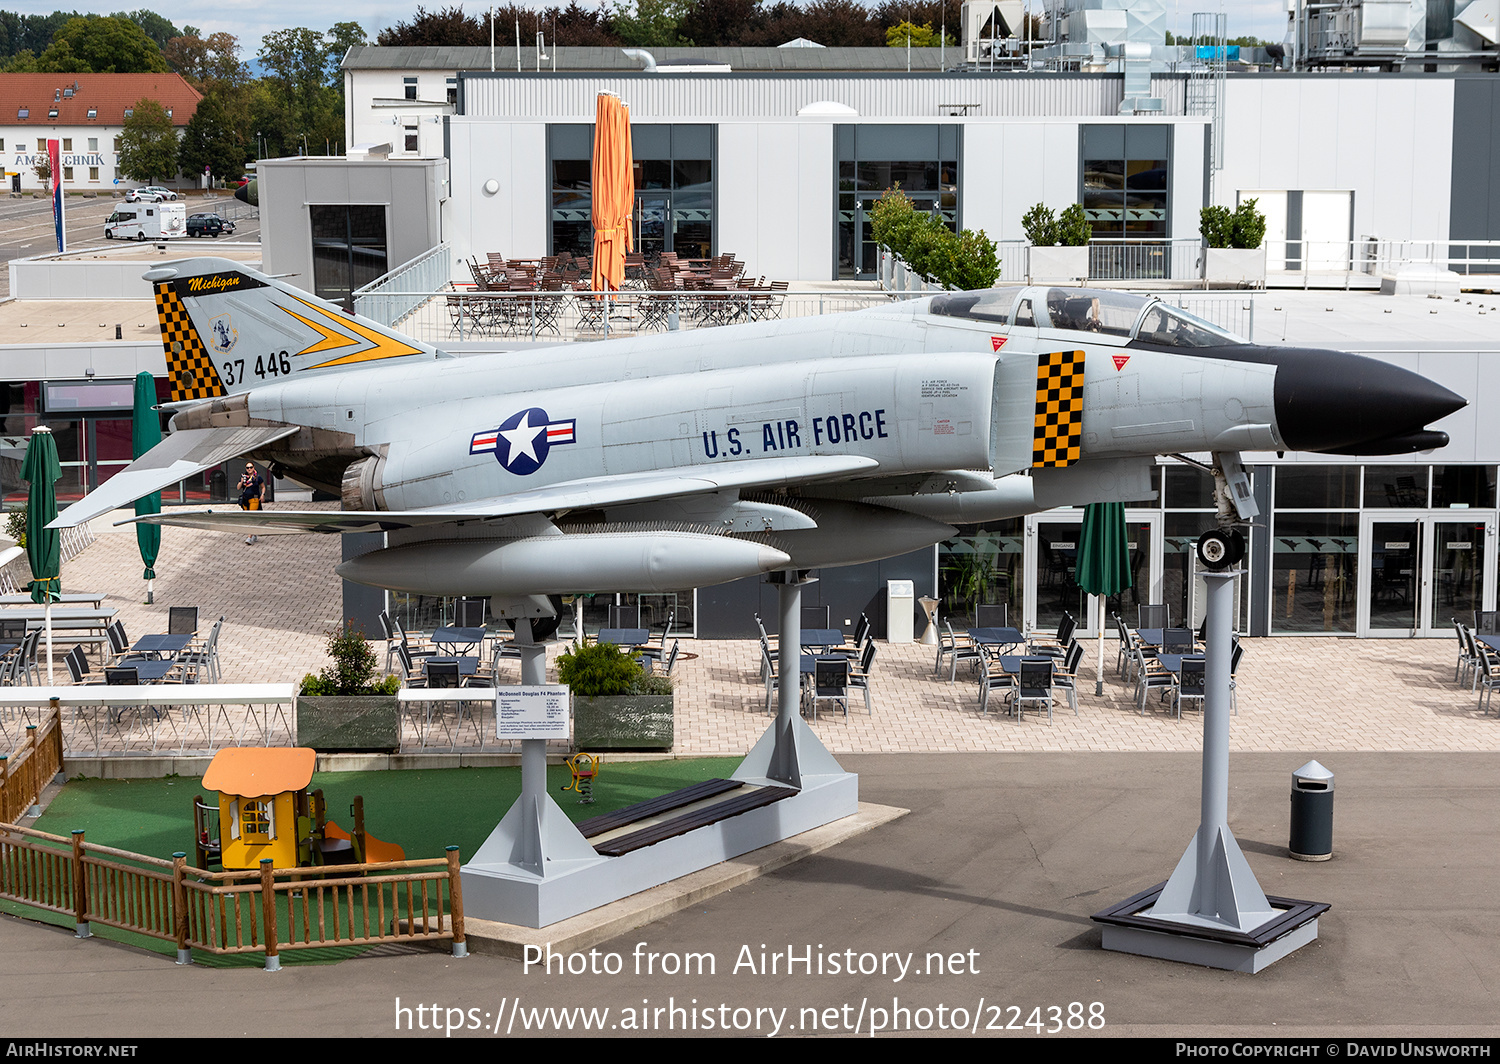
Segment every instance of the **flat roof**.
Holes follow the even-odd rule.
[[[115,342],[114,325],[121,325],[123,342],[160,341],[158,318],[153,298],[108,300],[30,300],[14,299],[0,303],[0,344],[91,343]]]

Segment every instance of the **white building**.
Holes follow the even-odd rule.
[[[46,159],[48,139],[60,139],[64,186],[67,191],[114,190],[130,183],[118,170],[119,140],[125,121],[138,101],[147,97],[160,103],[179,131],[190,120],[201,97],[180,75],[173,73],[114,74],[0,73],[0,164],[7,189],[16,193],[44,188],[35,171],[36,162]]]

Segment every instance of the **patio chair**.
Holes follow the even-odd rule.
[[[1067,654],[1053,674],[1053,687],[1066,690],[1070,706],[1078,717],[1078,705],[1077,690],[1078,678],[1077,673],[1084,651],[1082,644],[1075,640],[1071,645]]]
[[[809,629],[831,629],[831,608],[826,606],[803,606],[800,612],[801,626],[804,630]]]
[[[1488,705],[1493,688],[1500,685],[1500,671],[1488,655],[1482,655],[1479,659],[1475,682],[1479,698],[1479,707],[1484,715],[1488,715]]]
[[[168,634],[177,635],[194,635],[198,630],[198,620],[199,612],[198,607],[179,607],[173,606],[168,609]]]
[[[1473,633],[1488,635],[1500,634],[1500,611],[1474,611]]]
[[[1195,648],[1194,634],[1190,628],[1168,628],[1163,631],[1162,653],[1171,654],[1191,654]]]
[[[1197,701],[1200,712],[1206,704],[1206,661],[1198,659],[1184,659],[1181,663],[1181,670],[1179,679],[1175,689],[1174,704],[1177,715],[1180,720],[1184,700]]]
[[[202,683],[202,676],[206,671],[210,683],[222,682],[222,673],[218,651],[218,641],[226,618],[222,614],[212,627],[207,638],[199,645],[190,645],[177,655],[177,660],[182,668],[182,678],[185,683]]]
[[[1145,715],[1147,694],[1152,690],[1158,690],[1163,698],[1176,686],[1176,677],[1155,659],[1146,657],[1143,646],[1138,643],[1135,647],[1136,669],[1135,700],[1140,714]]]
[[[1076,630],[1076,620],[1070,612],[1065,611],[1053,637],[1033,637],[1027,640],[1027,653],[1031,655],[1040,655],[1061,658],[1065,657],[1070,646],[1074,641],[1073,635]]]
[[[665,650],[666,641],[675,623],[675,608],[668,612],[666,623],[659,633],[659,638],[656,646],[648,645],[639,649],[635,657],[650,671],[652,667],[661,663]]]
[[[464,597],[457,600],[455,606],[455,625],[459,627],[485,627],[484,617],[488,600],[482,597]]]
[[[818,704],[826,702],[841,704],[846,718],[848,714],[850,663],[845,658],[828,659],[820,658],[814,662],[813,685],[809,695],[813,720],[817,720]]]
[[[763,636],[760,643],[761,653],[761,668],[762,678],[765,685],[765,702],[767,715],[774,713],[773,699],[779,688],[778,665],[777,658],[772,655],[766,638]]]
[[[976,606],[976,627],[982,628],[991,627],[1005,627],[1009,625],[1007,604],[981,604]]]
[[[1170,626],[1170,611],[1168,606],[1163,604],[1155,604],[1151,605],[1139,605],[1138,610],[1138,620],[1137,629],[1147,628],[1152,629],[1164,629]]]
[[[1003,702],[1007,700],[1014,694],[1017,676],[1001,671],[997,665],[992,670],[981,674],[979,682],[979,704],[982,717],[988,715],[990,698],[999,693]]]
[[[981,668],[986,659],[983,648],[974,644],[967,634],[961,637],[954,634],[950,622],[944,622],[947,631],[949,644],[952,648],[949,656],[951,661],[950,676],[950,683],[955,682],[958,663],[962,662],[969,664],[971,668]],[[942,648],[940,643],[940,654]]]
[[[1052,684],[1054,661],[1047,657],[1026,657],[1021,660],[1012,702],[1019,721],[1024,721],[1024,710],[1027,705],[1045,705],[1050,724],[1052,716]]]
[[[863,693],[868,715],[873,715],[871,696],[871,677],[877,646],[872,639],[865,646],[857,665],[852,668],[849,675],[849,683],[850,687]]]
[[[1467,675],[1477,664],[1474,654],[1465,635],[1464,626],[1455,618],[1451,618],[1459,644],[1459,648],[1455,672],[1455,683],[1460,683],[1463,675]]]
[[[1244,653],[1244,648],[1236,636],[1231,658],[1230,693],[1232,714],[1237,716],[1237,671]]]

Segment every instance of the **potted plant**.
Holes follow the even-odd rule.
[[[557,664],[559,681],[569,687],[573,696],[574,740],[576,749],[600,750],[621,749],[669,749],[674,741],[674,706],[673,683],[669,676],[649,674],[622,649],[608,642],[574,647],[560,656]]]
[[[992,287],[999,276],[1000,270],[996,246],[983,231],[964,230],[955,234],[940,217],[930,211],[918,211],[898,185],[878,197],[870,215],[872,237],[876,243],[888,249],[913,273],[935,280],[944,287],[971,290]],[[904,290],[908,284],[891,277],[893,287]],[[893,265],[891,273],[901,268]]]
[[[1256,208],[1256,198],[1249,198],[1240,203],[1233,212],[1224,206],[1203,207],[1200,212],[1200,230],[1205,243],[1203,254],[1203,278],[1206,284],[1250,285],[1263,288],[1266,274],[1266,251],[1263,245],[1266,226],[1265,216]]]
[[[1081,204],[1072,204],[1056,217],[1050,208],[1039,202],[1022,218],[1023,229],[1031,245],[1028,249],[1028,274],[1030,283],[1044,283],[1052,281],[1081,281],[1089,276],[1089,243],[1092,231]]]
[[[377,680],[378,656],[353,620],[347,620],[341,630],[330,633],[326,647],[332,663],[317,675],[304,675],[296,703],[297,744],[321,751],[397,751],[400,744],[400,709],[397,697],[401,682],[394,674]]]

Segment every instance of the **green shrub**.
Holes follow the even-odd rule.
[[[1266,228],[1266,220],[1264,215],[1257,210],[1257,198],[1249,198],[1240,203],[1233,215],[1233,246],[1237,248],[1252,249],[1259,248],[1264,240]]]
[[[999,261],[995,246],[982,231],[964,230],[956,235],[936,214],[919,211],[898,185],[878,197],[870,216],[873,239],[902,257],[913,269],[948,286],[963,289],[990,288],[1000,276]]]
[[[1257,208],[1257,198],[1245,199],[1233,212],[1223,206],[1211,206],[1200,209],[1200,231],[1208,248],[1229,248],[1252,249],[1260,247],[1264,239],[1266,227],[1266,218]]]
[[[318,675],[306,674],[301,683],[300,694],[314,696],[395,694],[400,688],[400,678],[396,676],[383,677],[377,684],[374,679],[378,666],[378,656],[364,636],[362,628],[357,627],[352,620],[347,620],[340,631],[329,633],[326,649],[333,662]]]
[[[1022,217],[1023,230],[1031,244],[1038,247],[1065,246],[1086,246],[1092,237],[1092,229],[1080,204],[1075,203],[1064,210],[1060,216],[1054,216],[1053,210],[1038,202]]]
[[[574,694],[587,697],[621,695],[633,693],[633,688],[645,671],[618,646],[608,643],[596,643],[575,648],[559,656],[557,665],[559,681],[569,687]]]
[[[1037,203],[1022,217],[1023,230],[1032,246],[1045,247],[1055,246],[1058,241],[1057,224],[1053,211],[1041,203]]]
[[[1092,230],[1081,204],[1075,203],[1064,210],[1058,219],[1057,228],[1058,243],[1062,246],[1075,247],[1087,245],[1092,237]]]
[[[638,695],[654,695],[663,696],[672,694],[675,686],[672,677],[659,673],[647,673],[643,671],[641,675],[632,685],[631,694]]]
[[[8,537],[15,541],[16,545],[24,549],[26,545],[26,511],[22,509],[10,511],[6,519],[6,533]]]

